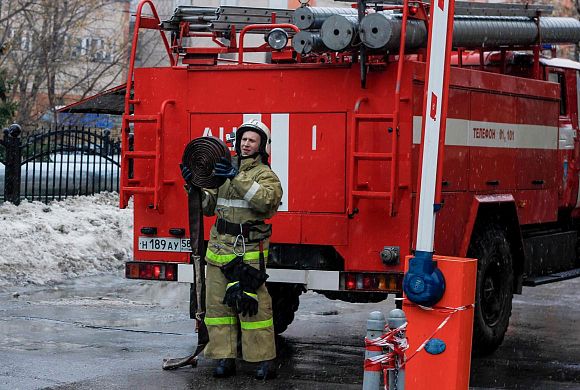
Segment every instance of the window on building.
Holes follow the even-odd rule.
[[[86,56],[90,58],[91,61],[98,62],[111,62],[111,51],[110,47],[104,39],[100,38],[84,37],[86,38],[78,38],[70,40],[71,44],[70,54],[72,58],[78,58],[82,56]]]
[[[21,38],[21,49],[25,51],[32,51],[32,40],[31,33],[27,31],[22,33]]]
[[[9,33],[10,41],[19,49],[23,51],[32,51],[32,39],[30,31],[19,31],[11,29]]]
[[[91,59],[96,62],[110,62],[111,58],[111,54],[107,44],[103,39],[97,38],[92,38],[89,43],[89,48]]]

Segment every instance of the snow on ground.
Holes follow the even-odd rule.
[[[62,281],[69,278],[113,271],[117,273],[132,256],[133,220],[132,208],[121,210],[118,206],[118,193],[102,193],[94,196],[79,196],[48,204],[24,201],[18,206],[8,203],[0,204],[0,289],[13,286],[21,286],[29,284],[43,285]]]

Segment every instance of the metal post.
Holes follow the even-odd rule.
[[[395,369],[389,371],[389,375],[388,379],[389,385],[388,389],[399,390],[404,390],[405,386],[405,371],[404,367],[399,369],[403,362],[397,359],[395,362]],[[397,309],[392,309],[389,314],[387,319],[388,323],[388,327],[392,330],[400,327],[407,322],[406,316],[403,310]],[[406,332],[407,331],[403,330],[397,333],[397,337],[402,338],[406,338]]]
[[[377,338],[383,334],[385,325],[385,319],[383,314],[379,311],[372,311],[369,315],[367,322],[367,330],[366,339],[373,339]],[[363,379],[363,390],[376,390],[380,389],[382,372],[380,369],[371,371],[365,368]],[[380,350],[371,350],[367,347],[365,350],[365,359],[380,355],[384,352]]]
[[[360,74],[361,88],[366,89],[367,71],[367,64],[366,49],[365,45],[360,45],[359,51],[360,59]],[[357,3],[358,17],[358,21],[359,25],[365,15],[366,5],[366,0],[358,0]]]
[[[445,291],[445,277],[433,261],[434,241],[436,216],[441,207],[441,185],[443,169],[445,136],[448,104],[449,80],[453,30],[453,20],[455,0],[431,1],[430,20],[430,28],[428,42],[428,53],[425,80],[422,129],[423,136],[420,150],[421,160],[418,188],[417,225],[415,256],[411,259],[403,281],[403,290],[411,302],[426,306],[433,306],[441,299]]]
[[[102,143],[100,153],[101,156],[105,156],[105,157],[113,154],[112,152],[110,135],[111,131],[107,129],[103,132]]]
[[[20,203],[21,162],[21,154],[20,141],[21,127],[16,124],[12,124],[6,129],[4,129],[4,143],[6,152],[5,167],[4,200],[17,205]]]

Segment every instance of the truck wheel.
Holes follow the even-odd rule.
[[[495,351],[501,344],[508,327],[512,307],[513,287],[513,270],[512,257],[509,243],[506,238],[506,231],[496,226],[492,226],[485,230],[476,232],[468,253],[468,257],[477,258],[478,264],[474,316],[473,341],[473,354],[478,355],[486,355]]]
[[[284,332],[294,319],[294,314],[297,310],[299,306],[299,297],[304,290],[303,285],[299,284],[277,283],[267,283],[268,290],[272,299],[273,316],[274,328],[275,334],[280,334]]]

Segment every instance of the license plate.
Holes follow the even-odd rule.
[[[139,237],[138,242],[140,252],[141,251],[148,251],[171,252],[191,252],[190,239],[181,238],[159,237]]]

